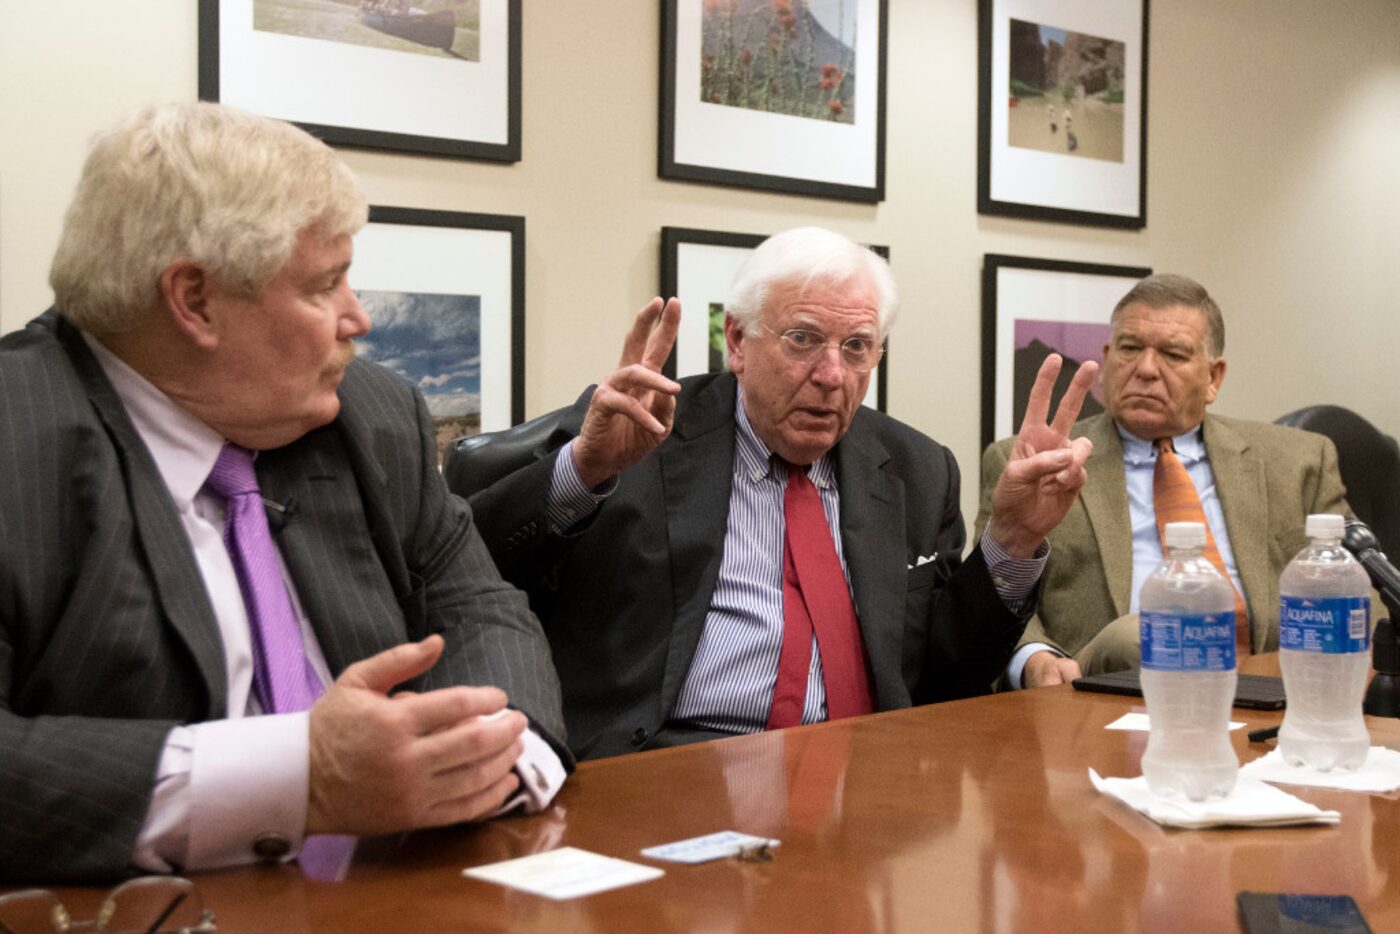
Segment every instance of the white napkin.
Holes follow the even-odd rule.
[[[1147,713],[1131,712],[1124,714],[1114,721],[1106,725],[1105,729],[1110,730],[1133,731],[1150,731],[1150,719]],[[1243,728],[1245,723],[1230,721],[1228,725],[1230,732]]]
[[[1096,789],[1123,802],[1163,826],[1195,829],[1216,826],[1272,827],[1314,823],[1335,824],[1340,821],[1340,812],[1323,810],[1261,781],[1241,773],[1234,789],[1228,797],[1201,802],[1157,798],[1149,791],[1145,778],[1103,778],[1089,768],[1089,779]]]
[[[1285,762],[1279,750],[1274,750],[1242,767],[1241,773],[1261,781],[1311,786],[1372,793],[1387,793],[1400,787],[1400,752],[1387,748],[1372,746],[1360,769],[1353,771],[1337,770],[1326,772],[1303,766],[1292,766]]]

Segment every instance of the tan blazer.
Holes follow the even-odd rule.
[[[1332,441],[1321,435],[1276,425],[1206,415],[1203,437],[1250,614],[1253,646],[1256,653],[1278,649],[1278,578],[1286,564],[1305,545],[1304,525],[1307,514],[1339,512],[1350,515]],[[1021,643],[1045,642],[1074,657],[1105,625],[1129,613],[1133,569],[1131,531],[1121,439],[1111,418],[1105,413],[1079,421],[1071,435],[1089,437],[1095,447],[1086,467],[1089,476],[1079,498],[1049,537],[1051,548],[1038,612],[1029,622]],[[975,531],[980,536],[991,516],[991,494],[1009,458],[1013,438],[992,443],[983,454],[981,476],[981,501]]]

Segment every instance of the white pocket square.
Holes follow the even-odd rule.
[[[908,569],[912,570],[913,569],[924,565],[933,561],[938,557],[938,552],[931,553],[933,554],[918,557],[915,564],[908,565]]]

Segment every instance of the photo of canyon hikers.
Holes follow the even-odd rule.
[[[1015,147],[1121,163],[1124,158],[1125,43],[1012,18],[1010,22],[1008,144]]]
[[[855,44],[858,4],[853,0],[705,0],[702,10],[701,73],[700,98],[702,102],[847,124],[854,122]]]

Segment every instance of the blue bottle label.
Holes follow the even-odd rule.
[[[1154,670],[1187,671],[1227,671],[1236,668],[1235,641],[1235,613],[1231,610],[1219,614],[1182,615],[1159,613],[1140,613],[1141,667]]]
[[[1282,596],[1280,604],[1280,648],[1289,650],[1328,654],[1340,654],[1368,651],[1370,643],[1370,597],[1347,597],[1311,599],[1294,596]]]

